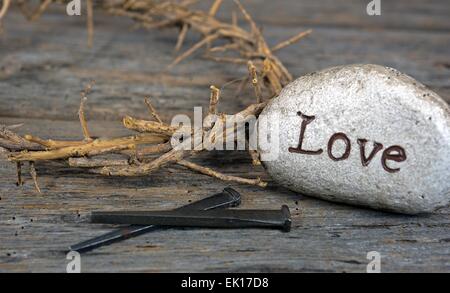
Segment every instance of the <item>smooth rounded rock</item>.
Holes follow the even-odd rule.
[[[340,66],[309,74],[299,78],[284,88],[278,97],[273,99],[264,110],[259,119],[267,119],[271,125],[268,129],[263,122],[259,127],[260,133],[269,132],[272,142],[268,147],[260,148],[264,165],[271,176],[282,185],[294,191],[328,200],[409,214],[427,213],[449,204],[450,196],[450,110],[448,105],[435,93],[414,79],[391,68],[371,64]],[[274,143],[276,137],[279,143]],[[266,156],[269,151],[272,156]]]

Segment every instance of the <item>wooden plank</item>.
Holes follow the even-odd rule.
[[[367,251],[378,250],[382,256],[382,271],[389,272],[449,271],[450,257],[449,236],[450,222],[450,208],[443,209],[433,215],[416,217],[397,215],[331,203],[295,194],[271,183],[267,189],[231,184],[243,194],[242,208],[276,208],[286,203],[292,211],[294,227],[290,233],[266,230],[231,230],[227,231],[196,229],[166,231],[153,233],[100,249],[82,256],[82,270],[86,272],[112,271],[119,272],[166,272],[171,271],[212,272],[236,271],[241,272],[268,271],[365,272]],[[114,209],[167,209],[182,205],[220,190],[228,184],[176,167],[165,168],[150,176],[135,178],[108,178],[86,174],[78,170],[64,168],[56,164],[41,164],[37,166],[42,195],[36,194],[28,176],[26,186],[19,188],[14,185],[15,169],[3,159],[0,163],[0,272],[27,271],[64,272],[66,264],[65,249],[71,244],[108,231],[111,226],[85,223],[88,213],[93,210]],[[208,165],[228,173],[243,176],[261,176],[268,179],[262,168],[255,168],[250,165],[251,160],[244,151],[224,155],[220,153],[206,154]],[[79,125],[74,122],[4,118],[3,123],[14,124],[20,121],[25,122],[20,133],[35,132],[43,136],[67,137],[79,132]],[[124,130],[104,121],[92,121],[92,134],[123,135]]]
[[[450,31],[450,20],[448,16],[450,12],[450,7],[447,0],[433,0],[429,1],[411,0],[381,1],[381,16],[369,16],[366,11],[367,5],[372,0],[304,0],[300,1],[296,0],[271,1],[259,0],[245,0],[242,1],[262,26],[278,25],[285,26],[314,26],[340,28],[359,28],[369,30],[387,29],[392,30],[423,30]],[[225,1],[224,10],[221,14],[223,18],[229,17],[228,10],[235,9],[232,1]]]
[[[173,57],[172,49],[176,41],[174,31],[130,31],[131,22],[96,13],[95,41],[92,49],[87,48],[84,18],[66,17],[61,9],[54,9],[38,23],[29,24],[16,12],[8,15],[5,35],[0,37],[0,123],[7,124],[25,123],[19,133],[33,133],[43,137],[71,139],[81,138],[81,129],[76,121],[80,89],[91,79],[98,81],[88,103],[87,112],[92,134],[99,136],[123,135],[129,132],[122,127],[119,120],[124,114],[148,115],[142,101],[144,96],[151,95],[156,106],[162,109],[166,122],[176,113],[192,114],[192,106],[207,106],[210,84],[221,85],[246,73],[244,67],[216,64],[203,60],[199,56],[182,63],[168,74],[163,70]],[[450,271],[450,206],[432,215],[415,217],[396,215],[331,203],[293,193],[270,182],[268,189],[230,184],[244,195],[242,208],[276,208],[286,203],[293,213],[294,227],[291,233],[261,230],[231,230],[227,231],[196,229],[176,230],[153,233],[97,250],[82,257],[82,271],[89,272],[153,272],[190,271],[195,272],[264,271],[366,272],[366,253],[375,249],[382,254],[382,272],[420,272],[424,271],[445,272]],[[86,224],[88,212],[101,209],[167,209],[176,207],[218,191],[229,184],[174,166],[165,168],[150,176],[134,178],[108,178],[91,175],[53,163],[37,164],[42,195],[36,194],[29,177],[25,186],[15,187],[15,168],[3,158],[0,162],[0,272],[66,272],[65,250],[71,244],[108,231],[111,226]],[[273,1],[244,1],[247,7],[261,24],[271,45],[311,26],[315,32],[299,44],[280,52],[280,57],[295,76],[340,64],[353,63],[377,63],[395,67],[430,86],[450,102],[450,88],[448,54],[450,40],[449,7],[445,0],[421,1],[382,1],[382,17],[365,16],[365,1],[343,1],[285,0],[282,5]],[[263,169],[251,167],[251,158],[244,152],[223,153],[215,152],[202,155],[201,161],[228,174],[251,177],[260,176],[270,181]],[[236,111],[251,102],[251,94],[235,99],[232,89],[226,88],[220,106],[222,111]],[[186,47],[194,43],[197,37],[189,36]],[[229,17],[228,9],[221,17]]]
[[[219,65],[197,57],[184,62],[169,73],[163,72],[174,56],[172,51],[175,41],[174,31],[129,31],[131,24],[116,18],[112,19],[104,15],[96,15],[97,24],[94,49],[87,48],[85,41],[86,30],[82,19],[69,18],[56,12],[47,15],[40,22],[29,24],[14,12],[10,17],[6,36],[0,38],[0,116],[61,119],[77,119],[75,114],[79,103],[79,92],[89,80],[95,79],[97,82],[86,109],[90,118],[116,120],[125,114],[134,113],[140,116],[146,115],[142,102],[144,96],[151,95],[157,107],[162,108],[167,119],[180,112],[192,112],[193,106],[207,106],[210,84],[222,85],[226,82],[245,75],[245,66]],[[280,57],[295,76],[336,65],[352,63],[375,63],[394,67],[418,79],[449,100],[448,90],[450,86],[447,45],[450,41],[450,33],[439,31],[369,31],[359,29],[322,28],[316,28],[312,35],[298,44],[280,52]],[[271,25],[265,28],[265,34],[272,44],[287,38],[297,32],[309,28],[305,26],[290,27]],[[251,93],[235,100],[233,87],[223,93],[224,98],[221,106],[224,111],[236,111],[252,101]],[[195,37],[190,39],[187,47],[195,41]]]

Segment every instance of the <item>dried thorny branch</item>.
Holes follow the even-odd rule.
[[[125,127],[139,133],[131,136],[115,138],[91,138],[84,112],[84,106],[92,86],[91,82],[81,94],[81,100],[78,114],[84,139],[77,141],[59,141],[28,135],[21,137],[5,126],[0,126],[0,146],[8,150],[8,159],[17,164],[18,184],[22,184],[22,163],[28,161],[30,165],[30,173],[36,188],[39,191],[35,166],[36,162],[47,160],[65,160],[70,167],[83,168],[89,172],[110,176],[138,176],[147,175],[169,164],[177,164],[200,173],[223,180],[265,187],[267,183],[258,178],[250,179],[227,175],[203,166],[190,162],[187,158],[202,151],[209,149],[217,138],[223,137],[224,141],[232,139],[228,134],[236,132],[235,125],[224,127],[224,114],[217,111],[221,93],[217,87],[211,86],[209,113],[203,124],[210,126],[200,129],[203,140],[199,143],[188,138],[175,148],[169,141],[178,133],[194,133],[197,129],[175,127],[163,122],[148,98],[144,99],[153,120],[143,120],[127,116],[122,120]],[[165,1],[147,0],[106,0],[97,2],[95,7],[111,14],[132,18],[140,26],[146,28],[179,28],[179,33],[175,47],[176,52],[180,51],[190,30],[202,35],[200,41],[177,56],[168,68],[176,65],[203,48],[205,57],[214,61],[247,65],[248,75],[243,79],[240,89],[250,83],[255,93],[255,103],[230,117],[241,117],[245,120],[259,115],[270,99],[279,94],[282,88],[292,80],[292,76],[277,57],[272,53],[296,42],[311,33],[309,29],[271,48],[267,44],[260,30],[248,12],[238,0],[233,1],[250,28],[248,30],[239,25],[236,11],[233,11],[230,24],[215,18],[223,0],[214,0],[207,11],[192,8],[196,0]],[[51,0],[43,0],[37,8],[30,10],[25,0],[18,0],[17,4],[28,19],[35,20],[46,10],[51,3],[65,1]],[[86,0],[88,43],[92,45],[94,26],[93,11],[94,1]],[[0,20],[6,13],[11,4],[9,0],[4,0],[0,13]],[[258,152],[249,150],[254,165],[261,165]],[[123,158],[111,157],[94,157],[107,154],[119,154]],[[213,114],[217,114],[219,118],[215,122],[209,123]],[[186,150],[185,146],[191,146],[190,150]]]

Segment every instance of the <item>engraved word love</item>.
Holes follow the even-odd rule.
[[[328,157],[334,161],[341,161],[349,158],[352,146],[351,141],[345,133],[339,132],[334,134],[328,139],[327,150]],[[400,168],[393,168],[388,165],[388,161],[402,162],[407,159],[406,153],[403,147],[396,145],[385,148],[381,156],[381,163],[385,171],[392,173],[400,171]],[[315,120],[315,116],[309,116],[299,112],[297,113],[301,118],[302,120],[298,146],[296,147],[289,147],[289,152],[310,155],[319,155],[323,153],[323,149],[320,148],[316,150],[309,150],[303,149],[304,138],[307,125],[311,123]],[[357,144],[359,145],[361,164],[365,167],[369,166],[370,162],[376,157],[377,153],[383,150],[384,146],[378,142],[374,142],[372,149],[368,155],[367,154],[366,145],[369,140],[362,138],[357,139]],[[336,141],[340,140],[343,141],[345,145],[345,149],[344,153],[337,155],[333,153],[333,147]]]

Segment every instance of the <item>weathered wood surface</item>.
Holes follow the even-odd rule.
[[[193,106],[207,106],[210,84],[220,85],[244,74],[246,69],[239,66],[215,64],[197,57],[184,62],[170,72],[163,71],[173,58],[175,31],[132,31],[130,22],[96,13],[94,48],[86,47],[86,33],[83,18],[65,16],[62,9],[54,9],[36,23],[28,23],[15,11],[6,17],[5,33],[0,38],[0,124],[25,123],[20,132],[55,138],[80,138],[81,134],[76,115],[80,90],[87,81],[95,79],[97,83],[88,103],[87,112],[93,135],[110,136],[126,133],[119,123],[122,115],[131,113],[143,117],[148,116],[141,100],[149,94],[168,121],[175,113],[191,114]],[[292,193],[272,183],[267,189],[231,184],[244,195],[242,208],[276,208],[286,203],[293,213],[294,227],[290,233],[262,230],[207,230],[197,229],[173,230],[148,234],[100,249],[82,256],[82,272],[148,272],[188,271],[192,272],[263,271],[366,272],[367,252],[375,250],[382,254],[382,272],[450,271],[450,208],[443,209],[432,215],[415,217],[397,215],[330,203]],[[0,163],[0,272],[64,272],[66,267],[65,250],[69,245],[110,230],[109,225],[93,225],[86,223],[86,215],[94,209],[167,209],[182,205],[222,189],[226,183],[176,167],[165,168],[148,177],[115,179],[86,174],[77,169],[68,169],[54,163],[37,165],[42,195],[36,194],[29,177],[24,187],[15,187],[15,167],[3,159]],[[392,66],[420,80],[450,102],[450,66],[448,61],[450,38],[450,8],[446,0],[424,1],[382,1],[382,16],[370,17],[365,14],[365,1],[338,1],[290,0],[281,2],[269,1],[243,1],[264,28],[264,32],[272,45],[303,29],[314,28],[314,33],[299,44],[280,52],[280,57],[295,76],[334,65],[349,63],[375,63]],[[246,152],[212,153],[203,156],[210,166],[235,175],[269,178],[262,168],[253,168]],[[238,110],[251,101],[250,95],[235,98],[232,89],[225,90],[220,109],[229,112]],[[188,45],[197,41],[197,36],[190,35]]]

